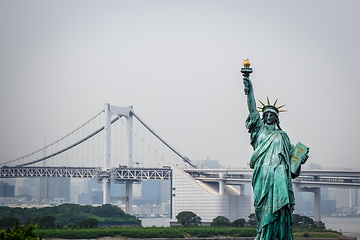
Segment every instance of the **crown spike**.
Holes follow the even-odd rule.
[[[287,110],[279,110],[279,112],[287,112]]]
[[[263,105],[264,108],[265,106],[265,105],[261,100],[257,100]]]
[[[276,108],[279,109],[285,106],[286,105],[283,105],[278,107]]]
[[[274,106],[276,106],[276,104],[278,100],[277,98],[273,105]]]
[[[267,96],[267,101],[268,105],[271,105],[268,97]]]

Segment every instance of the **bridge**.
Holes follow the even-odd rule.
[[[242,195],[245,185],[251,183],[252,169],[199,169],[186,157],[178,152],[145,123],[134,111],[132,106],[126,107],[117,107],[105,103],[105,109],[78,128],[64,137],[38,150],[23,157],[0,163],[0,178],[26,178],[30,177],[43,178],[88,178],[95,179],[103,184],[103,203],[108,204],[112,199],[110,189],[110,183],[126,183],[126,195],[122,200],[126,201],[126,212],[131,214],[133,183],[145,180],[172,180],[172,171],[171,166],[182,164],[193,168],[184,170],[194,179],[203,182],[215,182],[219,184],[219,195],[224,194],[224,185],[240,185]],[[321,221],[320,206],[320,187],[339,188],[360,188],[360,172],[351,170],[336,171],[324,170],[303,170],[300,176],[293,181],[295,191],[307,191],[314,192],[315,206],[315,221]],[[163,148],[165,145],[169,153],[160,153],[159,148]],[[150,137],[141,136],[140,132],[148,133]],[[137,121],[136,127],[134,123],[134,117]],[[134,146],[139,150],[134,152]],[[117,133],[112,136],[112,132]],[[104,120],[100,119],[101,115]]]
[[[342,170],[302,170],[300,176],[293,180],[294,191],[295,197],[298,192],[314,192],[314,220],[317,222],[321,222],[321,195],[320,189],[321,187],[330,188],[343,188],[360,189],[360,170],[346,170],[345,168]],[[205,182],[218,182],[220,188],[219,192],[223,192],[224,185],[240,185],[243,193],[246,184],[250,184],[252,179],[252,170],[248,169],[188,169],[184,170],[191,175],[195,179]]]
[[[100,182],[105,179],[108,179],[112,182],[131,181],[154,180],[171,180],[171,169],[168,167],[164,167],[163,169],[153,168],[140,168],[142,169],[134,168],[113,168],[108,171],[104,171],[100,168],[89,168],[59,167],[6,167],[0,169],[0,178],[4,178],[41,177],[54,177],[77,178],[91,178],[95,179]]]
[[[105,109],[78,128],[64,137],[50,144],[39,150],[20,158],[0,163],[0,178],[27,178],[31,177],[42,178],[90,178],[95,179],[103,184],[103,204],[107,204],[115,198],[111,197],[110,188],[110,183],[125,183],[126,189],[126,195],[122,200],[126,200],[126,213],[132,213],[132,207],[133,183],[139,182],[143,180],[171,180],[171,165],[183,163],[191,167],[195,167],[189,159],[178,152],[149,127],[133,110],[133,106],[119,107],[105,104]],[[157,149],[159,144],[166,146],[169,152],[167,157]],[[144,151],[142,155],[134,151],[134,145]],[[151,136],[141,136],[140,132],[146,132]],[[138,124],[134,127],[134,117]]]

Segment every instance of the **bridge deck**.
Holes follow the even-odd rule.
[[[0,170],[0,178],[17,178],[40,177],[94,178],[99,181],[106,178],[113,182],[135,181],[150,180],[171,180],[171,168],[113,168],[104,172],[101,168],[87,168],[83,167],[79,168],[71,167],[2,167]],[[305,187],[314,187],[318,186],[327,187],[360,187],[360,172],[356,171],[342,171],[304,170],[298,178],[294,179],[293,182]],[[215,182],[220,180],[224,180],[226,184],[233,185],[237,185],[251,182],[252,174],[252,170],[241,170],[217,169],[213,170],[209,169],[190,169],[192,170],[184,170],[194,178],[206,182]]]
[[[339,187],[356,188],[360,188],[360,172],[356,171],[339,171],[317,170],[314,171],[310,170],[302,171],[300,176],[293,180],[293,183],[297,184],[302,187],[322,187],[335,188]],[[247,183],[251,183],[252,175],[252,170],[247,169],[243,170],[228,170],[224,169],[220,171],[208,169],[204,170],[198,169],[194,169],[190,170],[184,170],[194,178],[206,182],[217,182],[223,180],[225,184],[234,185],[239,185]]]
[[[114,182],[125,181],[157,180],[171,180],[171,168],[113,168],[107,171],[104,171],[100,168],[86,168],[64,167],[4,167],[0,169],[0,178],[17,178],[40,177],[55,177],[78,178],[93,178],[98,180],[102,180],[103,178],[107,178]]]

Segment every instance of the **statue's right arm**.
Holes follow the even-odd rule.
[[[244,77],[243,79],[244,87],[244,91],[246,96],[247,94],[247,103],[250,116],[250,118],[254,119],[255,118],[257,114],[259,114],[256,108],[256,103],[254,95],[254,93],[251,81],[250,80],[248,77]]]

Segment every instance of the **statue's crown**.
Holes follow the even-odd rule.
[[[268,105],[265,105],[260,99],[259,101],[262,105],[262,107],[257,107],[258,109],[262,109],[258,111],[264,113],[268,112],[272,112],[276,114],[278,117],[280,111],[281,112],[285,112],[288,110],[278,110],[281,108],[285,106],[286,105],[284,105],[277,107],[276,105],[278,100],[277,98],[275,102],[273,102],[275,103],[271,105],[268,97],[267,96],[267,101]]]

